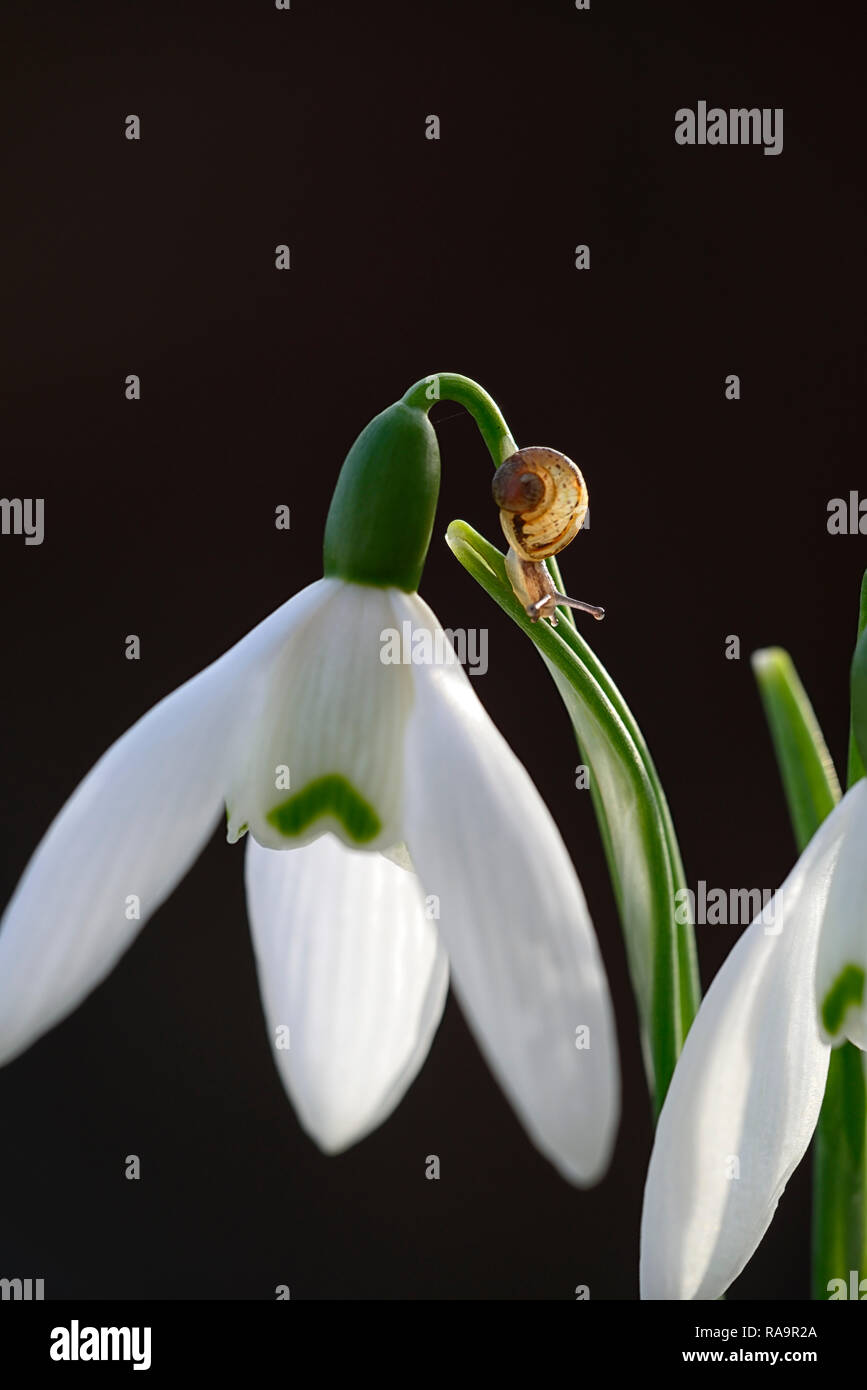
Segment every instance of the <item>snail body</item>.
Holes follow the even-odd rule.
[[[543,617],[556,627],[558,606],[578,608],[599,619],[604,616],[604,610],[594,605],[571,599],[557,591],[544,560],[557,554],[573,540],[584,523],[588,507],[588,491],[580,470],[566,455],[545,447],[532,446],[517,451],[503,462],[494,474],[492,489],[503,531],[509,544],[506,560],[506,570],[514,592],[532,621]]]

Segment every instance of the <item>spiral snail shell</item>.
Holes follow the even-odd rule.
[[[530,446],[519,450],[503,462],[495,472],[492,487],[495,502],[499,509],[502,528],[510,546],[522,560],[538,562],[559,552],[574,539],[584,522],[588,505],[588,491],[580,470],[569,458],[555,450],[539,446]]]
[[[495,471],[492,488],[503,531],[509,543],[505,566],[514,593],[533,623],[544,617],[552,626],[557,626],[557,607],[583,610],[598,620],[605,616],[602,608],[559,593],[544,561],[558,553],[573,540],[584,523],[588,507],[588,491],[580,470],[568,457],[555,450],[538,445],[517,450]]]

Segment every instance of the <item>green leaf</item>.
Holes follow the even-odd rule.
[[[645,1063],[657,1114],[661,1107],[683,1040],[697,1009],[699,993],[692,925],[676,921],[677,892],[687,888],[669,812],[657,775],[637,725],[613,681],[572,625],[563,621],[555,631],[547,622],[532,623],[515,597],[505,571],[503,555],[464,522],[456,521],[450,526],[446,538],[458,560],[536,645],[567,707],[590,778],[603,841],[623,927],[629,967],[640,1019]]]
[[[851,671],[851,716],[848,771],[848,785],[851,786],[864,775],[867,762],[867,572],[862,579],[858,635]]]
[[[813,834],[840,798],[840,787],[835,768],[811,704],[788,653],[780,647],[757,650],[752,656],[751,662],[770,729],[782,782],[799,852],[803,851]]]
[[[816,1132],[813,1181],[813,1298],[827,1301],[831,1280],[843,1278],[848,1283],[848,1272],[853,1269],[863,1272],[867,1266],[867,1097],[863,1053],[849,1041],[832,1050],[826,1088]],[[850,788],[865,775],[863,738],[865,705],[864,672],[864,635],[867,628],[867,572],[861,586],[858,635],[852,666],[850,725],[847,784]],[[836,993],[824,1000],[825,1026],[838,1022],[848,1003],[863,997],[864,977],[857,967],[851,966],[838,977]]]
[[[678,889],[686,885],[684,869],[669,807],[656,769],[639,726],[620,691],[589,645],[577,631],[573,610],[560,608],[558,614],[563,637],[605,691],[633,742],[647,774],[664,829],[672,878]],[[694,931],[691,922],[675,922],[681,1021],[681,1036],[684,1040],[699,1007],[701,995]],[[605,846],[619,909],[622,895],[619,889],[616,866],[612,868],[612,856],[608,848],[609,833],[605,811],[597,792],[594,796],[594,806]],[[546,562],[558,592],[564,592],[558,564],[554,556]],[[564,616],[567,620],[565,631],[563,627]]]
[[[847,1280],[850,1268],[861,1269],[865,1255],[864,1193],[865,1187],[864,1145],[867,1099],[861,1053],[849,1042],[832,1050],[825,1093],[817,1126],[814,1153],[812,1235],[812,1286],[814,1299],[828,1299],[830,1281],[840,1278]],[[841,797],[837,775],[818,721],[789,655],[778,647],[756,651],[751,661],[771,731],[789,812],[800,852]],[[864,985],[847,973],[839,978],[836,989],[825,1001],[825,1025],[836,1023],[836,1016]],[[850,738],[849,785],[863,773],[854,739]],[[865,591],[862,587],[861,631],[865,615]],[[853,722],[854,726],[854,674],[853,670]]]

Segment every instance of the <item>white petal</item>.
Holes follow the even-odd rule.
[[[259,704],[249,717],[247,761],[229,797],[233,829],[246,823],[261,844],[278,850],[303,844],[330,830],[349,843],[384,849],[400,840],[403,732],[413,687],[406,666],[383,663],[384,634],[394,627],[393,591],[328,580],[332,587],[325,602],[295,632],[261,687]],[[293,829],[273,823],[285,811],[289,804],[302,823]],[[317,787],[323,795],[315,815],[299,811]]]
[[[316,584],[281,607],[216,662],[157,704],[114,744],[88,774],[55,819],[32,858],[5,913],[0,931],[0,1062],[8,1061],[69,1013],[108,974],[147,919],[175,888],[208,838],[218,818],[235,751],[235,733],[251,680],[307,608],[322,600]]]
[[[863,1050],[867,1047],[867,1002],[863,994],[867,965],[867,779],[861,779],[851,788],[833,814],[847,827],[831,884],[820,938],[816,974],[817,1004],[824,1039],[838,1043],[847,1038]]]
[[[329,834],[302,848],[277,851],[265,849],[249,838],[246,865],[248,907],[269,1034],[279,1072],[304,1127],[326,1153],[338,1152],[363,1137],[388,1117],[412,1082],[426,1056],[443,1011],[448,983],[448,965],[432,921],[426,919],[418,878],[377,853],[351,849]]]
[[[830,1051],[820,1036],[815,1000],[816,954],[834,873],[851,824],[851,810],[843,801],[823,823],[774,899],[741,937],[714,980],[686,1040],[661,1113],[645,1189],[641,1247],[641,1289],[644,1299],[717,1299],[742,1270],[764,1236],[786,1184],[810,1142],[823,1097]]]
[[[415,700],[407,732],[405,825],[407,845],[427,894],[440,897],[439,931],[449,954],[454,988],[490,1066],[538,1148],[571,1180],[584,1185],[598,1180],[608,1163],[619,1111],[619,1075],[615,1033],[606,979],[583,894],[558,831],[528,776],[486,714],[459,664],[414,666]],[[442,630],[428,607],[415,595],[401,597],[405,616],[419,629]]]

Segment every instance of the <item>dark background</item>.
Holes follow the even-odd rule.
[[[592,527],[563,558],[567,588],[607,607],[605,624],[581,623],[637,714],[663,776],[692,884],[773,887],[789,872],[795,849],[747,656],[773,642],[792,651],[841,768],[847,737],[847,673],[866,549],[863,537],[827,535],[827,499],[866,485],[854,414],[864,332],[858,298],[865,228],[858,186],[862,55],[843,5],[667,4],[478,3],[293,0],[290,13],[259,4],[6,5],[3,23],[2,495],[46,498],[45,544],[1,537],[4,663],[2,893],[5,902],[51,817],[105,747],[155,701],[224,650],[292,592],[319,577],[323,522],[341,458],[366,421],[426,373],[449,369],[479,378],[497,398],[519,442],[555,445],[579,461],[591,489]],[[490,629],[490,673],[473,685],[554,810],[587,892],[615,995],[624,1073],[624,1112],[614,1163],[598,1189],[573,1191],[533,1149],[488,1072],[452,1000],[425,1068],[388,1124],[343,1157],[324,1158],[300,1131],[273,1067],[259,1003],[243,900],[242,853],[219,834],[105,985],[75,1015],[2,1073],[0,1274],[45,1277],[48,1297],[268,1298],[285,1282],[295,1298],[568,1298],[585,1282],[594,1298],[636,1297],[639,1217],[651,1132],[618,923],[588,796],[574,789],[575,752],[565,712],[534,651],[449,554],[441,534],[456,515],[499,541],[487,452],[467,415],[439,406],[444,483],[423,593],[446,626]],[[792,1179],[772,1228],[730,1297],[790,1298],[808,1295],[809,1162]],[[784,149],[676,147],[673,112],[698,103],[785,108]],[[738,927],[701,927],[698,938],[705,984],[737,938]],[[590,243],[591,271],[573,269],[576,243]],[[142,401],[124,400],[126,374],[141,375]],[[124,1180],[126,1154],[141,1155],[142,1181]],[[291,245],[292,271],[274,270],[274,247]],[[740,374],[742,400],[724,400],[724,376]],[[142,660],[124,659],[126,634],[141,635]],[[441,1181],[424,1180],[424,1156],[441,1157]],[[291,506],[292,530],[275,531],[274,508]],[[128,113],[142,119],[140,143],[123,138]],[[725,660],[726,635],[740,635],[742,660]],[[442,121],[440,142],[424,139],[429,113]]]

